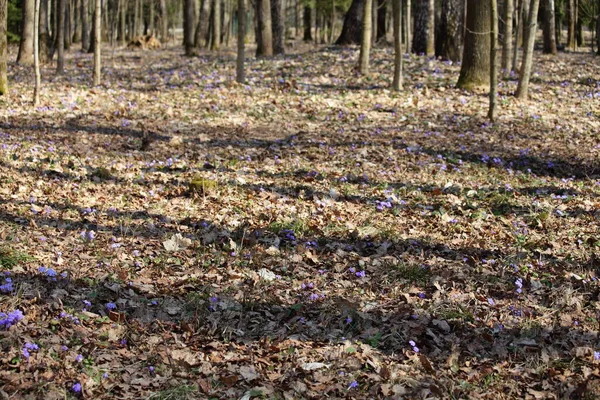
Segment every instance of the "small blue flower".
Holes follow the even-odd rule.
[[[351,382],[348,388],[349,389],[353,389],[358,387],[359,385],[357,381],[355,380]]]
[[[72,387],[72,391],[76,393],[81,393],[82,389],[82,385],[79,383],[75,383]]]
[[[117,308],[116,304],[111,302],[107,303],[106,302],[105,306],[107,310],[113,310]]]

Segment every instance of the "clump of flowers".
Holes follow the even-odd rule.
[[[5,276],[4,278],[4,282],[1,286],[0,284],[0,292],[3,293],[9,293],[13,291],[14,289],[13,285],[12,278]],[[9,272],[5,273],[8,274],[8,273]]]
[[[30,352],[37,351],[39,350],[39,346],[37,344],[33,343],[26,342],[23,347],[22,352],[23,356],[27,359],[31,356]]]
[[[412,339],[411,341],[410,339],[409,344],[412,348],[412,349],[415,353],[419,353],[420,349],[416,346],[416,344]]]
[[[80,235],[84,241],[90,242],[94,240],[96,237],[96,233],[92,230],[88,231],[82,231],[80,234]]]
[[[24,316],[22,311],[17,309],[8,313],[8,314],[0,312],[0,328],[8,329],[23,319]]]

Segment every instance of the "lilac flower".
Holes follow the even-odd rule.
[[[349,316],[347,318],[346,316],[345,322],[348,324],[352,323],[353,319]]]
[[[495,301],[491,298],[488,298],[487,300],[489,304],[489,305],[493,306],[495,305]]]
[[[152,375],[155,371],[155,367],[153,366],[149,366],[148,369],[148,370]]]
[[[598,361],[599,359],[600,361],[600,351],[594,351],[594,359]]]
[[[24,316],[22,311],[17,309],[7,314],[3,313],[0,313],[0,328],[8,329],[12,326],[16,324],[18,322],[23,319]]]
[[[419,353],[420,350],[419,349],[416,345],[416,344],[412,339],[411,341],[410,339],[409,344],[412,348],[415,353]]]
[[[66,345],[62,345],[61,348],[62,351],[68,351],[69,349]]]
[[[356,272],[355,274],[358,278],[362,278],[366,277],[366,271],[363,270],[363,271]]]
[[[79,383],[75,383],[72,387],[72,391],[76,393],[81,393],[82,389],[82,385]]]
[[[84,306],[84,310],[88,310],[87,309],[91,308],[92,305],[90,301],[87,300],[83,300]]]
[[[522,289],[523,285],[522,280],[523,279],[519,278],[515,281],[515,286],[517,287],[516,292],[520,294],[521,292],[522,294]]]
[[[106,302],[105,306],[107,310],[113,310],[117,308],[116,304],[111,302],[107,303]]]
[[[348,388],[349,389],[353,389],[358,387],[359,385],[357,381],[355,380],[351,382]]]
[[[7,277],[5,279],[5,283],[1,285],[0,286],[0,292],[4,293],[8,293],[13,291],[14,289],[12,281],[12,279]]]
[[[424,293],[420,292],[419,294],[418,292],[418,297],[422,299],[425,299],[426,297],[426,295]]]
[[[104,372],[102,376],[103,379],[108,379],[109,375],[107,372]]]
[[[75,357],[75,361],[79,363],[80,362],[82,362],[84,358],[83,355],[79,354]]]

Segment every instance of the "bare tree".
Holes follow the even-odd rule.
[[[456,61],[460,61],[462,56],[461,50],[462,50],[464,38],[464,8],[465,4],[464,0],[442,0],[441,7],[441,14],[439,24],[438,38],[436,36],[436,55],[441,57],[446,60]]]
[[[82,33],[82,51],[88,51],[90,44],[90,35],[88,15],[88,10],[89,0],[81,0],[81,8],[80,6]]]
[[[213,5],[214,9],[213,10],[212,32],[211,39],[211,50],[219,50],[220,46],[221,38],[221,0],[214,0]],[[270,17],[270,2],[269,5],[269,9],[268,13]]]
[[[488,117],[493,123],[497,116],[497,95],[498,77],[496,60],[498,43],[498,11],[497,0],[489,0],[491,4],[490,21],[492,28],[491,32],[490,65],[490,83],[489,104]]]
[[[35,0],[25,0],[21,3],[23,4],[22,11],[21,37],[17,60],[17,62],[24,65],[33,65],[34,61],[34,57],[33,52],[34,52],[33,37],[34,24]]]
[[[34,9],[34,31],[33,35],[34,55],[34,63],[35,81],[33,101],[34,106],[38,105],[40,101],[41,74],[40,73],[40,59],[39,55],[40,51],[40,45],[39,47],[40,37],[39,33],[40,27],[40,0],[35,0]]]
[[[273,41],[273,48],[274,54],[284,54],[285,51],[284,46],[284,34],[285,30],[284,25],[284,19],[282,16],[282,0],[271,0],[271,15],[272,19]]]
[[[48,62],[50,58],[51,40],[49,32],[48,21],[48,0],[41,0],[40,6],[39,27],[39,51],[40,63],[44,64]]]
[[[543,33],[543,52],[546,54],[550,54],[557,55],[557,48],[555,32],[555,0],[544,0]]]
[[[532,65],[533,53],[535,41],[535,35],[537,28],[537,19],[539,4],[540,0],[532,0],[529,12],[527,31],[523,54],[523,59],[520,71],[519,81],[515,95],[518,99],[527,100],[528,96],[528,89],[530,76]]]
[[[5,95],[8,91],[7,68],[8,45],[7,42],[7,30],[8,0],[0,0],[0,95]]]
[[[574,52],[577,48],[576,33],[577,9],[577,0],[568,0],[568,28],[567,43],[567,47]]]
[[[184,40],[185,55],[189,56],[193,55],[194,41],[194,30],[195,26],[194,22],[194,6],[195,0],[184,0],[183,30]]]
[[[467,0],[467,8],[466,25],[465,42],[461,67],[460,74],[457,84],[458,88],[469,90],[477,88],[489,87],[490,69],[490,40],[491,20],[490,16],[491,8],[488,1],[478,0]]]
[[[101,10],[102,0],[95,0],[94,25],[94,29],[93,40],[94,44],[93,67],[93,85],[96,86],[100,85],[101,79],[101,42],[102,38],[101,33]]]
[[[160,0],[161,22],[160,30],[161,35],[161,39],[164,43],[168,42],[168,16],[167,9],[166,0]]]
[[[66,0],[57,0],[58,4],[57,16],[55,34],[56,38],[57,56],[57,65],[56,74],[63,74],[64,70],[64,38],[65,4]]]
[[[363,19],[362,23],[363,27],[362,38],[360,50],[359,61],[359,72],[364,75],[369,74],[369,64],[371,44],[372,30],[372,8],[373,0],[365,0],[365,4],[363,10]]]
[[[341,45],[357,44],[361,42],[362,20],[364,12],[365,0],[353,0],[351,5],[344,18],[343,26],[340,35],[334,44]]]
[[[246,24],[246,13],[245,0],[238,0],[238,26],[237,49],[236,74],[236,81],[240,83],[245,83],[245,46]]]
[[[403,55],[401,39],[402,35],[402,0],[392,0],[393,33],[394,37],[394,50],[395,54],[394,61],[394,67],[393,90],[400,91],[403,86]]]
[[[517,23],[515,40],[513,48],[513,54],[511,71],[517,71],[518,59],[518,53],[519,45],[521,38],[522,29],[523,21],[523,16],[525,9],[525,4],[527,0],[520,0],[519,8],[517,11],[516,19]]]
[[[257,57],[269,57],[273,56],[272,37],[271,13],[270,0],[257,0],[257,23],[258,37],[257,38],[258,44],[256,53]]]
[[[501,68],[502,72],[506,77],[510,73],[512,52],[513,27],[514,0],[504,0],[504,11],[503,15],[504,23],[504,32],[502,52],[501,63]]]
[[[435,56],[435,0],[429,0],[427,7],[427,31],[426,54],[428,56]]]

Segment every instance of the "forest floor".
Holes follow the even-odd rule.
[[[593,398],[600,397],[600,230],[600,59],[588,54],[561,54],[554,59],[537,53],[529,103],[518,102],[512,96],[517,80],[502,80],[498,122],[486,121],[487,96],[453,89],[460,66],[419,56],[406,56],[405,92],[391,92],[392,50],[375,49],[372,76],[360,77],[354,71],[358,49],[320,48],[271,60],[248,62],[248,85],[233,84],[234,55],[183,57],[179,48],[148,52],[119,50],[105,55],[104,87],[91,88],[91,55],[69,52],[65,76],[56,77],[50,68],[43,71],[42,106],[33,108],[31,69],[9,65],[10,94],[0,99],[0,303],[0,344],[0,398],[298,399],[303,398],[452,398],[510,399]]]

